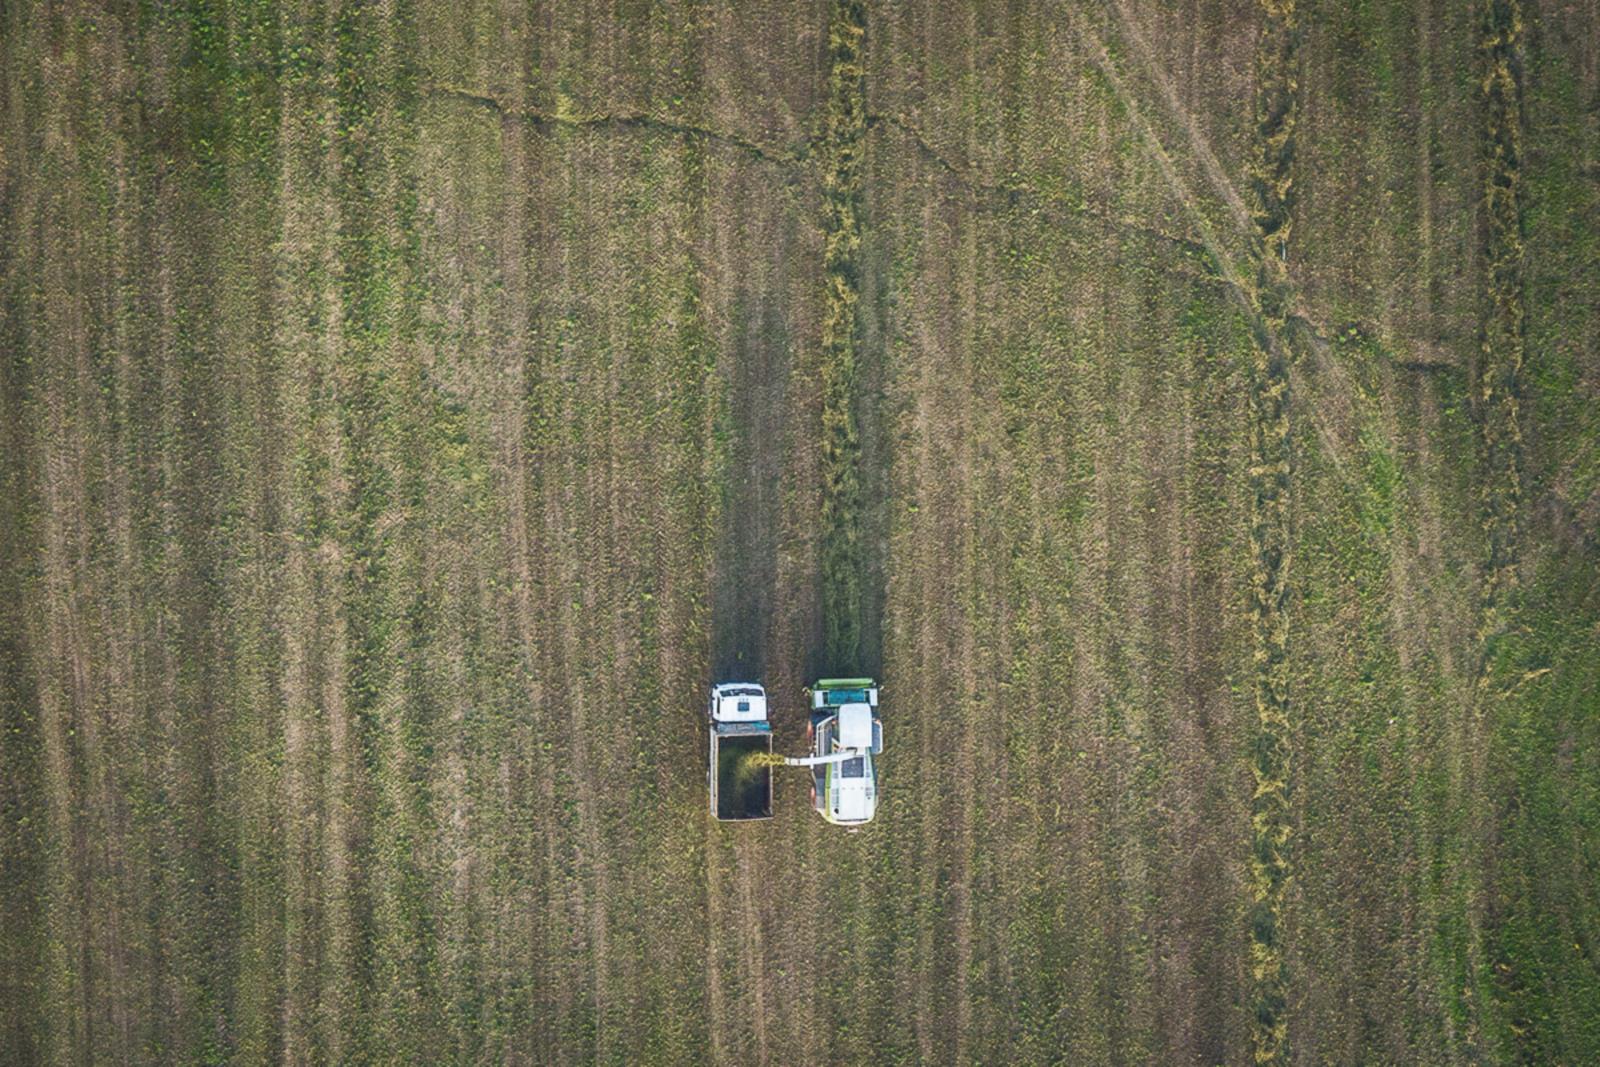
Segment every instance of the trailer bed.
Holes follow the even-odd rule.
[[[752,754],[772,752],[772,733],[765,723],[757,724],[713,724],[710,731],[711,771],[709,778],[712,812],[719,820],[744,820],[769,818],[772,814],[772,770],[769,766],[750,767],[745,762]]]

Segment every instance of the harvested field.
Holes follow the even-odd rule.
[[[1316,0],[512,4],[491,0],[197,0],[178,4],[0,3],[0,1063],[1584,1063],[1600,1061],[1600,103],[1600,2]],[[878,818],[849,835],[809,811],[804,771],[774,768],[774,819],[724,825],[707,814],[706,684],[755,678],[769,690],[778,751],[805,749],[807,681],[861,671],[884,684]]]

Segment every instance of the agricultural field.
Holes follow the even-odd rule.
[[[1595,0],[581,0],[0,1],[0,1063],[1428,1063],[1600,1063],[1600,3]],[[779,768],[770,822],[721,824],[707,814],[705,688],[715,680],[764,682],[780,751],[804,749],[808,681],[860,672],[883,682],[879,816],[847,834],[809,810],[804,772]]]

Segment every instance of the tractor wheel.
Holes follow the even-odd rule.
[[[813,808],[816,808],[817,796],[815,782],[813,781],[808,785],[810,803]]]
[[[808,748],[814,744],[815,722],[808,720],[806,734]]]

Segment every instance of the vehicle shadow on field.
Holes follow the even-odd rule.
[[[806,682],[825,675],[880,674],[889,489],[887,443],[881,430],[880,402],[884,387],[882,361],[862,358],[856,407],[861,439],[860,470],[862,497],[860,523],[862,583],[859,663],[830,663],[825,649],[820,618],[778,620],[777,612],[805,611],[818,597],[821,577],[816,568],[789,569],[788,581],[803,581],[805,588],[779,589],[779,552],[792,504],[785,502],[785,468],[812,469],[802,458],[808,449],[816,450],[816,427],[801,421],[815,414],[790,396],[792,337],[781,294],[741,290],[734,299],[735,328],[726,402],[728,438],[721,516],[716,538],[712,609],[711,681],[772,681],[797,671]],[[861,353],[879,351],[882,309],[874,306],[882,295],[868,287],[869,312],[863,316]],[[818,521],[814,516],[800,516],[801,524]],[[798,644],[790,648],[774,647],[774,642]]]
[[[790,368],[788,325],[775,296],[740,291],[735,300],[734,320],[737,325],[727,403],[730,430],[721,525],[718,531],[712,613],[713,634],[712,681],[762,681],[768,666],[768,641],[773,629],[772,614],[783,600],[777,589],[777,549],[783,510],[782,485],[785,451],[793,430],[788,395]]]

